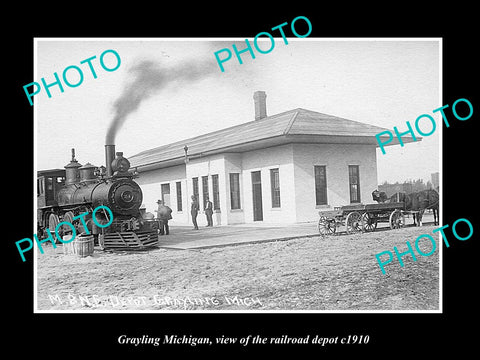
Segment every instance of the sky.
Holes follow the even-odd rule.
[[[254,120],[253,92],[259,90],[267,92],[267,114],[271,115],[299,107],[390,129],[407,130],[406,120],[413,126],[418,115],[429,114],[437,120],[437,131],[418,142],[386,147],[386,155],[377,148],[378,183],[421,178],[428,182],[431,173],[440,171],[440,143],[442,128],[440,114],[431,112],[441,106],[441,49],[439,39],[396,39],[288,38],[288,46],[281,37],[276,39],[274,49],[266,55],[255,51],[255,60],[248,52],[241,54],[243,65],[234,56],[223,64],[225,72],[220,71],[213,52],[236,45],[239,50],[245,48],[245,39],[237,38],[177,39],[59,39],[37,38],[34,80],[40,83],[43,77],[47,84],[54,82],[54,71],[61,79],[64,68],[74,65],[82,69],[84,80],[77,88],[64,85],[63,94],[56,85],[49,88],[52,95],[49,99],[44,89],[34,97],[36,160],[36,170],[63,168],[70,160],[71,148],[75,148],[77,160],[82,164],[105,165],[104,147],[106,135],[112,120],[121,114],[123,123],[115,135],[116,151],[123,151],[126,158],[145,150]],[[116,71],[104,71],[99,62],[100,55],[111,48],[120,55],[121,63]],[[152,88],[146,91],[133,80],[140,72],[151,80]],[[114,67],[117,61],[111,52],[104,56],[106,67]],[[88,66],[80,61],[96,56],[91,62],[97,76],[95,80]],[[79,82],[75,69],[67,72],[70,83]],[[271,41],[267,39],[258,41],[261,49],[268,49]],[[134,110],[125,112],[121,109],[129,106],[129,101],[136,102]],[[426,131],[432,126],[426,123],[420,126]]]

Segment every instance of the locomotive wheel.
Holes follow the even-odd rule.
[[[404,227],[405,223],[405,217],[402,211],[397,209],[390,214],[389,221],[391,229],[396,229]]]
[[[56,239],[55,232],[56,227],[60,222],[58,215],[57,215],[53,213],[49,215],[49,224],[48,229],[49,229],[52,236],[55,240],[55,243],[59,243],[59,241],[60,240]]]
[[[49,224],[48,229],[49,227],[50,232],[54,232],[56,227],[59,223],[60,221],[58,215],[52,213],[49,217]]]
[[[74,213],[70,211],[67,211],[64,216],[62,221],[64,222],[68,222],[72,224],[73,224],[73,221]],[[72,228],[67,225],[62,225],[62,226],[64,233],[66,232],[70,232]]]
[[[319,233],[323,236],[328,235],[332,235],[335,233],[336,229],[336,225],[335,220],[330,220],[325,217],[326,216],[321,216],[318,223],[318,227]]]
[[[347,234],[352,234],[357,232],[361,232],[363,229],[363,222],[361,214],[358,212],[354,211],[354,212],[349,213],[346,218],[346,230]]]
[[[368,232],[373,231],[375,231],[377,226],[377,218],[371,214],[367,212],[366,212],[362,214],[363,226],[364,224],[364,230]]]

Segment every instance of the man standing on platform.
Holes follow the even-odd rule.
[[[160,235],[169,235],[169,231],[168,220],[172,219],[171,212],[172,214],[172,210],[169,206],[164,205],[162,200],[157,200],[158,208],[156,211],[157,213],[157,218],[159,222],[160,228]]]
[[[205,212],[205,213],[207,220],[207,227],[212,227],[213,225],[213,221],[212,217],[213,213],[213,205],[208,196],[206,196]]]
[[[195,196],[193,194],[191,197],[192,201],[191,208],[191,212],[192,220],[194,227],[195,230],[198,230],[198,226],[196,218],[197,218],[198,213],[199,209],[199,205],[197,200]]]

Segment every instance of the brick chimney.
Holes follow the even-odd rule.
[[[255,91],[253,96],[254,100],[255,110],[255,120],[259,120],[264,118],[267,116],[266,107],[266,95],[265,91]]]

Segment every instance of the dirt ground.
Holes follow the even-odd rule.
[[[71,255],[64,255],[61,245],[56,249],[45,247],[45,254],[37,253],[37,310],[139,311],[171,310],[439,310],[439,243],[436,235],[437,249],[430,257],[416,254],[417,262],[409,254],[402,258],[405,266],[401,267],[397,259],[385,266],[386,274],[382,273],[374,255],[383,251],[393,251],[393,245],[401,252],[407,251],[406,240],[413,244],[420,234],[431,234],[434,225],[351,235],[305,238],[216,248],[189,250],[154,249],[140,252],[105,252],[96,248],[93,256],[82,258]],[[422,251],[427,254],[433,246],[425,239],[419,243]]]

